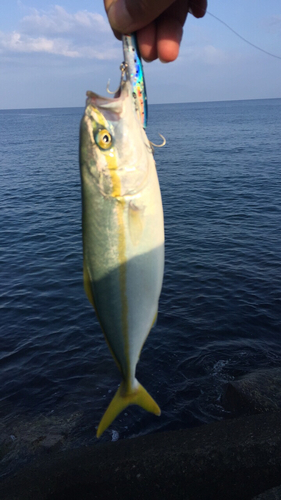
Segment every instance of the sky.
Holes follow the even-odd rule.
[[[106,17],[102,0],[58,0],[58,4],[46,0],[0,0],[0,109],[11,109],[84,106],[86,89],[106,96],[106,85],[110,78],[110,89],[116,90],[120,76],[119,66],[123,59],[121,43],[113,36]],[[230,2],[223,0],[209,1],[208,12],[204,18],[198,20],[189,15],[185,25],[180,54],[176,62],[165,64],[158,62],[144,63],[144,70],[149,103],[193,102],[269,98],[281,98],[281,4],[280,0],[268,0],[264,2],[253,0]],[[211,15],[216,16],[253,44],[280,57],[274,58],[246,43]]]

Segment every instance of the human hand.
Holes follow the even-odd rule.
[[[207,0],[104,0],[105,8],[108,16],[109,22],[117,38],[121,39],[122,34],[128,34],[137,31],[137,36],[140,53],[144,60],[148,61],[152,61],[158,58],[163,62],[169,62],[173,61],[177,58],[183,31],[183,26],[185,22],[188,12],[190,12],[197,18],[203,17],[207,8]]]

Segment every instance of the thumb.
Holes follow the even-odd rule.
[[[171,5],[176,0],[104,0],[105,8],[111,26],[114,31],[128,34],[140,29],[147,25],[155,19]]]

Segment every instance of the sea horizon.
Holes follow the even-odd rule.
[[[176,102],[156,103],[148,103],[148,106],[176,105],[185,104],[199,104],[222,103],[230,103],[235,102],[239,103],[240,102],[272,100],[280,100],[281,96],[279,97],[270,97],[258,98],[236,99],[221,100],[199,101],[180,101]],[[38,107],[28,108],[30,107],[24,108],[1,108],[0,111],[23,111],[42,110],[46,110],[69,109],[77,109],[84,108],[84,106],[66,106],[62,107]],[[85,101],[86,99],[86,93],[85,95]],[[106,93],[103,94],[106,95]]]

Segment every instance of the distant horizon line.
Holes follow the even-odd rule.
[[[271,97],[259,98],[237,99],[218,100],[202,101],[186,101],[176,102],[154,103],[150,103],[149,106],[157,106],[161,105],[162,106],[176,104],[207,104],[212,103],[235,102],[253,101],[270,100],[280,100],[281,96],[279,97]],[[15,108],[0,108],[0,112],[3,111],[21,111],[45,109],[82,109],[86,106],[52,106],[48,107],[37,107]]]

